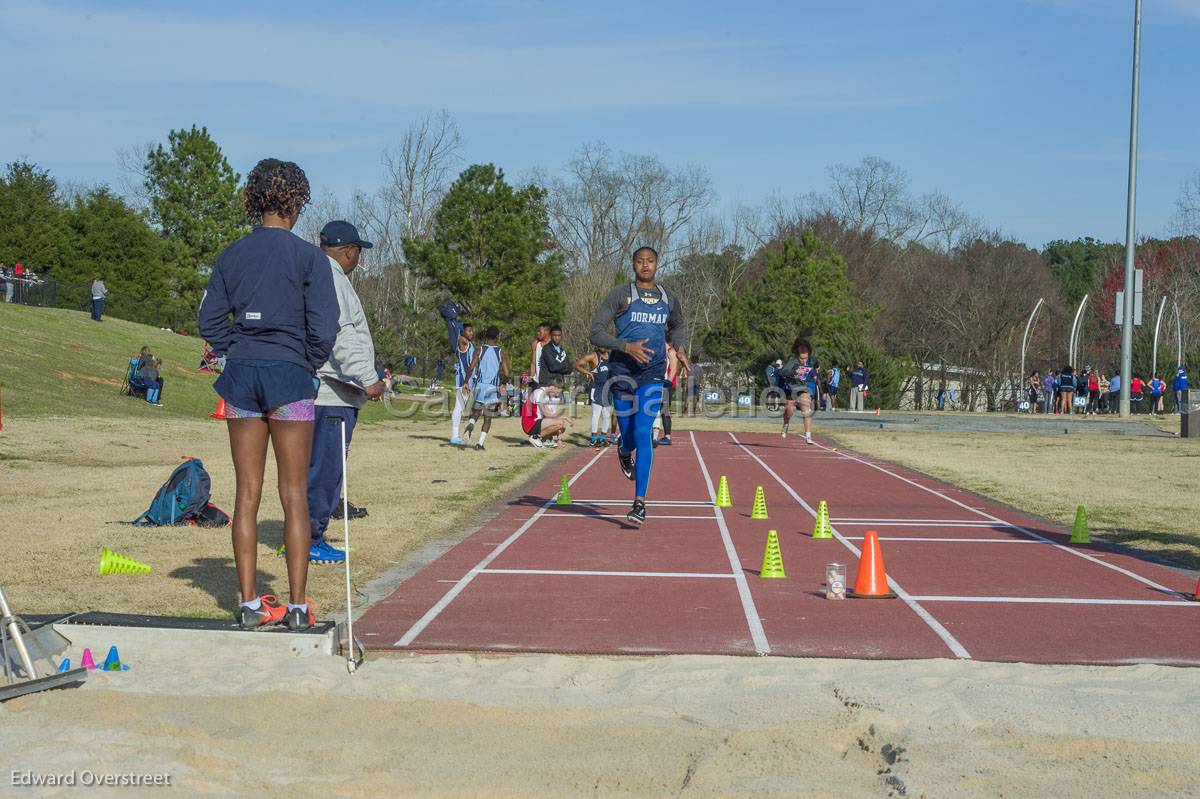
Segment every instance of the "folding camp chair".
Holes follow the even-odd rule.
[[[145,399],[146,387],[139,377],[139,368],[140,358],[131,356],[121,390],[121,395]]]
[[[208,342],[205,340],[202,356],[197,370],[218,374],[222,371],[225,361],[224,357],[218,356],[211,348]]]

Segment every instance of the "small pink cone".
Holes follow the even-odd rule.
[[[97,667],[94,661],[90,648],[84,648],[80,664],[81,668],[85,668],[89,670],[95,670]]]

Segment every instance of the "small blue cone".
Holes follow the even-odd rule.
[[[70,670],[70,658],[64,658],[58,667],[58,672],[66,672]]]
[[[100,668],[100,670],[107,671],[119,671],[128,670],[128,666],[123,666],[119,657],[117,646],[111,646],[103,665]]]

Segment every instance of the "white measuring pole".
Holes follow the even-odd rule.
[[[354,650],[355,646],[353,631],[351,574],[350,563],[351,551],[349,533],[348,486],[346,421],[342,418],[341,425],[342,502],[343,506],[344,538],[345,554],[344,562],[347,615],[346,623],[347,631],[347,668],[349,673],[354,673],[356,669],[355,654]]]

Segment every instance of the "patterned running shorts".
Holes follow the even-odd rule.
[[[225,409],[225,419],[233,419],[263,418],[279,421],[304,421],[311,422],[315,420],[315,401],[311,399],[303,399],[273,408],[264,414],[257,411],[240,409],[226,402]]]

